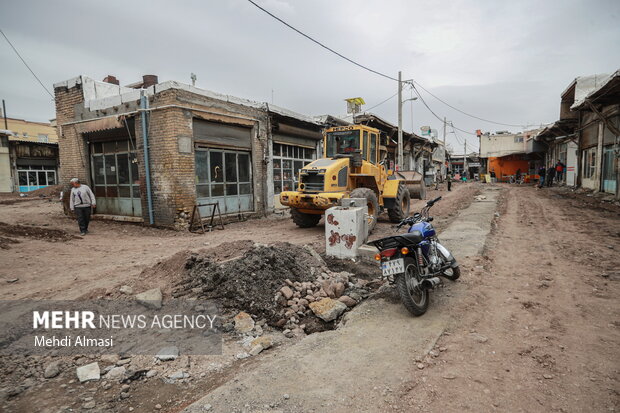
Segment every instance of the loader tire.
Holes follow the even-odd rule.
[[[410,194],[407,188],[402,184],[400,184],[393,208],[388,209],[388,215],[391,223],[397,223],[401,222],[404,218],[408,217],[410,213]]]
[[[313,227],[317,225],[321,218],[321,214],[310,214],[299,212],[297,209],[291,208],[291,215],[294,222],[298,227],[303,228],[308,228]]]
[[[379,206],[378,199],[376,193],[372,189],[366,188],[355,188],[350,194],[350,198],[365,198],[367,202],[368,212],[369,217],[368,220],[368,234],[370,234],[374,228],[376,224],[378,218],[379,212]]]

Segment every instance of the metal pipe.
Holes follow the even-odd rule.
[[[8,124],[6,110],[5,101],[3,98],[2,102],[2,106],[4,119],[5,130],[8,130]]]
[[[149,221],[150,225],[154,225],[153,208],[151,185],[151,180],[149,158],[149,147],[147,125],[146,118],[148,110],[148,101],[146,96],[142,92],[140,99],[140,106],[142,110],[141,117],[142,136],[143,140],[145,175]]]

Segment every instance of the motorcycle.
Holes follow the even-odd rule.
[[[405,225],[410,225],[407,234],[390,236],[369,242],[380,251],[374,257],[381,265],[383,278],[396,286],[402,302],[409,312],[416,316],[422,315],[427,311],[429,303],[429,291],[441,284],[441,277],[454,281],[460,277],[460,269],[456,260],[448,250],[439,241],[432,223],[433,217],[429,216],[429,212],[433,205],[443,198],[439,197],[428,202],[424,208],[410,217],[403,219],[396,227],[396,232]]]

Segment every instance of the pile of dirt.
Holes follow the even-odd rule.
[[[208,256],[193,255],[186,261],[186,270],[194,286],[201,289],[200,298],[215,299],[224,309],[233,310],[243,310],[264,318],[271,324],[277,322],[279,307],[273,295],[285,284],[285,280],[304,282],[314,280],[324,266],[320,256],[307,248],[287,243],[277,243],[269,246],[256,244],[241,257],[237,259],[222,263],[218,263]]]
[[[33,226],[16,225],[0,222],[0,233],[12,237],[23,237],[47,241],[50,242],[65,242],[78,237],[60,229],[52,229]]]
[[[63,185],[54,185],[52,186],[47,186],[47,187],[31,191],[27,193],[29,197],[45,197],[60,199],[60,193],[63,189]]]

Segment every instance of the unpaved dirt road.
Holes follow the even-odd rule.
[[[159,378],[131,383],[130,399],[107,401],[99,383],[69,384],[76,379],[71,370],[50,381],[35,375],[36,385],[3,405],[6,411],[58,411],[61,405],[79,410],[85,392],[98,402],[94,411],[152,412],[156,403],[163,405],[158,411],[178,412],[195,400],[189,411],[201,411],[208,403],[215,412],[397,411],[452,412],[606,412],[619,410],[620,328],[620,207],[557,188],[540,191],[530,187],[459,184],[432,210],[437,224],[462,265],[462,278],[432,293],[430,312],[420,318],[409,317],[392,289],[386,288],[348,313],[339,329],[307,336],[300,341],[281,345],[252,358],[227,364],[223,371],[194,371],[209,364],[195,364],[190,384],[163,384]],[[323,227],[300,231],[287,219],[273,218],[229,225],[226,230],[204,235],[187,234],[123,224],[94,222],[92,236],[54,241],[19,235],[10,236],[20,242],[0,251],[0,299],[35,298],[71,298],[108,294],[122,284],[131,284],[135,291],[152,286],[165,287],[170,282],[155,265],[185,251],[216,247],[226,241],[311,243],[320,252],[324,251]],[[75,223],[60,215],[57,204],[38,200],[0,206],[0,221],[10,224],[32,225],[75,233]],[[482,226],[473,226],[462,216],[469,209],[471,222],[487,222],[491,233],[481,237]],[[374,236],[391,233],[390,224],[380,221]],[[77,257],[87,261],[87,272],[72,265]],[[478,192],[495,194],[478,202],[473,199]],[[62,405],[51,394],[62,394]],[[224,357],[233,358],[233,346]],[[414,210],[422,206],[419,201],[412,205]],[[466,240],[469,233],[476,242]]]
[[[225,230],[202,234],[148,228],[133,224],[97,221],[92,221],[89,235],[80,238],[75,221],[63,215],[59,202],[46,200],[17,200],[13,203],[0,204],[0,246],[4,237],[20,242],[7,244],[8,249],[0,248],[0,262],[11,265],[0,265],[0,280],[19,280],[0,290],[0,299],[75,299],[96,290],[103,294],[108,289],[141,280],[142,271],[149,268],[179,252],[217,247],[220,243],[247,240],[260,243],[284,241],[296,244],[311,244],[320,252],[324,252],[324,227],[322,221],[316,228],[300,229],[295,226],[290,218],[274,215],[266,219],[257,219],[227,225]],[[429,197],[446,195],[447,202],[437,207],[439,216],[445,221],[451,218],[459,208],[469,203],[477,190],[474,185],[455,185],[453,192],[439,191],[429,191]],[[2,223],[35,227],[30,236],[16,234],[8,228],[4,233]],[[375,235],[386,234],[393,231],[385,215],[379,221]],[[38,237],[40,232],[51,230],[65,232],[59,237]],[[151,288],[159,282],[164,289],[167,280],[149,280]],[[412,211],[423,207],[423,201],[413,201]],[[76,256],[79,256],[80,266],[75,265]]]
[[[492,220],[493,232],[487,239],[484,253],[463,260],[464,272],[460,281],[434,294],[431,311],[421,318],[409,318],[392,294],[364,303],[349,314],[343,327],[336,331],[308,337],[280,354],[273,354],[252,371],[244,372],[212,392],[185,411],[197,412],[210,404],[217,411],[320,411],[535,412],[593,412],[618,410],[619,326],[618,251],[620,247],[620,219],[617,210],[583,208],[579,201],[567,199],[555,191],[540,192],[532,188],[508,187],[501,194],[497,215],[473,206],[461,212],[470,218],[477,213],[479,221]],[[464,230],[461,214],[450,227]],[[479,235],[473,227],[472,235]]]

